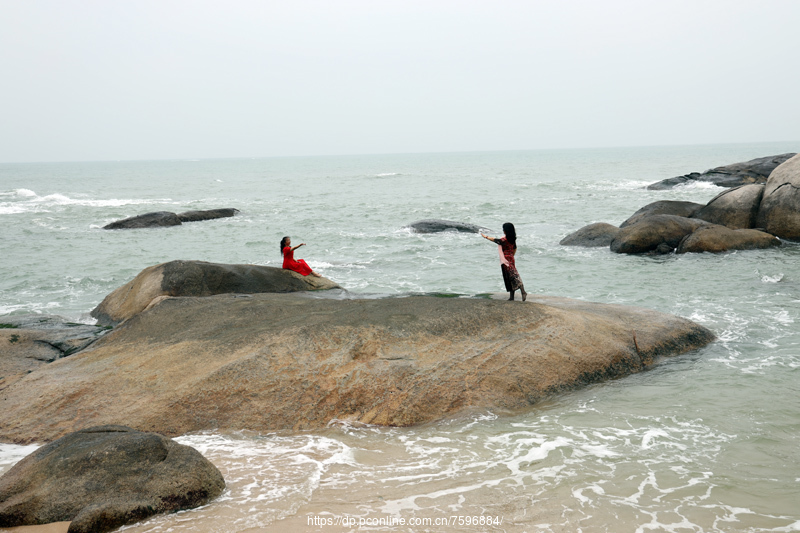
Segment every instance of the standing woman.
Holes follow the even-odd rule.
[[[500,239],[491,238],[481,232],[482,237],[499,245],[499,250],[501,265],[501,269],[506,289],[510,294],[509,300],[514,300],[514,294],[516,290],[520,290],[523,302],[526,300],[527,295],[522,282],[515,265],[515,255],[517,247],[516,242],[516,232],[513,224],[509,222],[503,224],[504,237]]]
[[[291,240],[289,236],[285,236],[280,242],[280,248],[284,258],[282,268],[294,271],[304,276],[308,276],[310,274],[317,277],[322,277],[312,269],[303,259],[297,260],[294,259],[294,250],[306,244],[302,243],[294,247],[291,246]]]

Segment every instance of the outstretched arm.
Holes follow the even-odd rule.
[[[291,248],[291,251],[293,251],[299,248],[300,247],[305,245],[305,243],[302,243],[298,245]]]
[[[486,239],[496,244],[498,244],[498,240],[490,237],[482,233],[480,233],[481,236]]]

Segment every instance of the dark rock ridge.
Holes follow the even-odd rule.
[[[35,451],[15,465],[0,478],[0,528],[70,521],[69,533],[100,533],[144,519],[155,514],[173,512],[200,506],[221,494],[226,484],[218,469],[194,449],[157,434],[136,431],[128,427],[111,425],[84,429],[67,435]]]
[[[219,264],[200,261],[187,261],[177,260],[146,268],[131,281],[109,294],[91,313],[99,325],[114,326],[167,297],[196,296],[207,296],[226,293],[251,294],[269,292],[276,293],[336,289],[342,287],[325,277],[304,276],[289,270],[273,267],[254,265]]]
[[[755,183],[765,183],[771,172],[778,166],[796,155],[796,152],[759,158],[744,162],[714,168],[701,173],[694,172],[686,175],[667,179],[651,184],[647,188],[651,190],[663,190],[670,189],[676,186],[696,181],[709,182],[722,187],[733,187]]]
[[[159,227],[168,227],[182,224],[177,214],[171,212],[159,211],[135,216],[112,222],[102,228],[107,230],[120,229],[133,229]]]
[[[622,224],[618,232],[614,233],[614,226],[595,222],[561,239],[562,245],[593,246],[595,234],[597,244],[610,236],[614,236],[609,246],[612,251],[620,253],[669,253],[679,247],[679,252],[722,252],[726,251],[770,248],[782,244],[779,239],[800,240],[800,154],[786,161],[773,170],[766,184],[750,184],[731,188],[717,195],[704,206],[690,202],[658,201],[643,207]],[[704,232],[693,238],[689,236],[701,228]],[[732,230],[765,230],[736,232]],[[685,237],[684,246],[678,246]]]
[[[312,298],[309,293],[281,294],[262,293],[243,298],[228,294],[203,297],[167,298],[122,323],[87,350],[42,367],[9,386],[0,397],[0,439],[19,443],[54,439],[87,425],[120,424],[173,436],[201,430],[298,430],[323,428],[333,420],[404,427],[433,421],[473,409],[514,412],[555,393],[643,370],[662,358],[702,347],[714,339],[712,332],[686,319],[640,308],[599,304],[556,298],[530,298],[525,303],[497,299],[420,296],[379,299]]]
[[[434,233],[448,231],[453,231],[473,233],[478,233],[486,228],[472,224],[448,220],[432,219],[427,219],[414,222],[407,227],[416,233]]]
[[[202,221],[220,218],[233,217],[239,210],[232,208],[219,208],[221,209],[205,210],[198,210],[182,212],[177,215],[181,222],[189,222]]]
[[[71,355],[85,348],[109,331],[108,328],[84,324],[70,323],[60,317],[45,315],[20,315],[0,318],[0,369],[0,391],[19,379],[43,365]]]
[[[159,227],[166,227],[180,225],[184,222],[190,222],[208,220],[233,216],[240,211],[233,208],[222,208],[213,210],[197,211],[189,211],[178,214],[164,211],[148,213],[127,218],[110,223],[103,227],[103,229],[133,229]]]

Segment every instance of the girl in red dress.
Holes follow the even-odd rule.
[[[501,269],[506,289],[510,295],[509,300],[514,300],[514,294],[516,290],[520,290],[523,302],[526,300],[527,294],[515,265],[516,241],[516,233],[513,224],[509,222],[503,224],[504,237],[500,239],[493,239],[481,233],[482,237],[495,243],[499,246],[498,250],[500,255]]]
[[[280,248],[284,258],[282,268],[294,271],[304,276],[308,276],[310,274],[317,277],[322,277],[312,269],[303,259],[297,260],[294,259],[294,250],[306,244],[302,243],[294,247],[291,246],[291,240],[289,236],[285,236],[280,243]]]

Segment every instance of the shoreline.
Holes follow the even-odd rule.
[[[63,522],[57,522],[45,524],[24,526],[18,526],[0,529],[2,531],[9,533],[67,533],[69,527],[72,522],[65,521]]]

